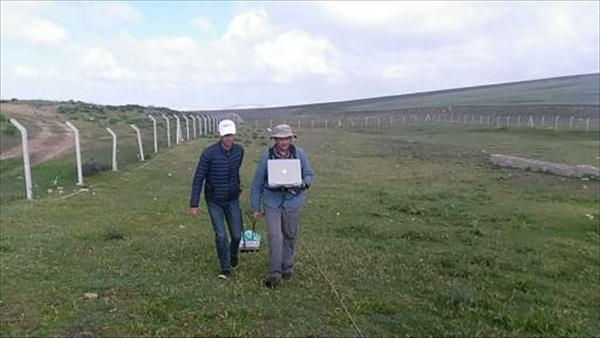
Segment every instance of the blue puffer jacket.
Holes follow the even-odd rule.
[[[236,143],[229,151],[224,149],[218,141],[204,150],[200,157],[194,177],[192,187],[190,205],[192,207],[198,207],[203,184],[205,181],[205,200],[216,203],[233,201],[238,199],[240,194],[240,180],[239,171],[242,164],[244,153],[244,148]]]

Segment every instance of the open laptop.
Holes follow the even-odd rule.
[[[268,186],[272,188],[279,187],[285,187],[289,188],[294,187],[300,187],[302,184],[300,159],[273,159],[268,161],[267,165],[268,175]]]

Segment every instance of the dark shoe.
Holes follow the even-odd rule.
[[[218,276],[218,278],[224,279],[228,279],[230,276],[230,271],[221,271],[221,272]]]
[[[280,279],[276,277],[272,276],[271,276],[267,278],[264,283],[267,288],[276,288],[279,284]]]
[[[293,273],[291,272],[286,272],[282,273],[282,279],[285,280],[290,280],[292,277]]]
[[[238,257],[236,256],[232,256],[230,259],[232,269],[236,269],[238,266]]]

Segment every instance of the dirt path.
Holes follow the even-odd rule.
[[[47,161],[57,157],[68,151],[73,145],[73,137],[71,132],[64,123],[63,117],[57,111],[58,105],[51,105],[39,107],[39,108],[21,104],[2,104],[1,108],[3,112],[9,113],[18,119],[20,117],[30,121],[33,120],[35,124],[41,131],[33,135],[29,134],[29,144],[31,159],[33,163],[39,163]],[[22,147],[20,143],[12,147],[7,150],[0,153],[0,160],[18,157],[22,156]],[[26,123],[22,123],[27,127]]]

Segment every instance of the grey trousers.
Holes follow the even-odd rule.
[[[268,232],[269,256],[270,262],[268,276],[279,278],[282,273],[292,273],[294,265],[295,244],[299,229],[301,209],[293,212],[282,212],[265,206],[265,215]]]

